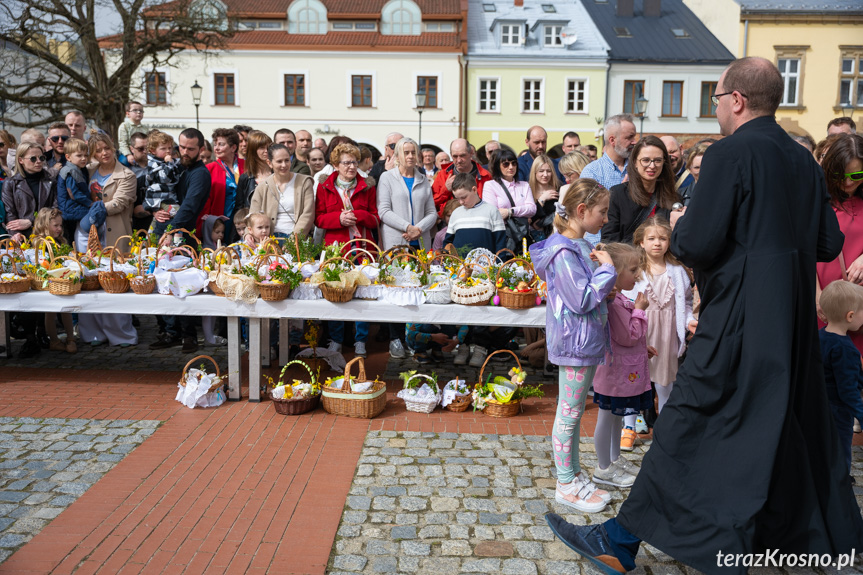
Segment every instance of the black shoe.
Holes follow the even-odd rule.
[[[165,334],[156,341],[149,345],[149,349],[155,350],[164,349],[181,345],[182,341],[179,337],[172,337],[166,334]]]
[[[589,560],[600,570],[608,575],[619,575],[635,568],[634,563],[629,559],[630,566],[624,566],[621,560],[615,555],[606,532],[602,524],[596,524],[584,526],[576,526],[567,522],[561,517],[550,512],[545,517],[548,524],[555,536],[570,548]]]
[[[50,347],[50,340],[47,336],[43,335],[39,337],[39,344],[42,350],[43,349],[49,349]]]
[[[198,350],[198,346],[197,339],[192,337],[185,337],[182,341],[182,347],[181,352],[187,354],[196,352]]]
[[[26,359],[34,357],[41,353],[41,348],[39,343],[31,340],[25,342],[19,351],[18,358],[21,359]]]
[[[417,352],[414,354],[414,358],[418,364],[422,364],[421,365],[430,363],[430,359],[425,353],[421,352]]]

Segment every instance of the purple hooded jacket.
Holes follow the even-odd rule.
[[[587,257],[593,248],[585,239],[573,240],[559,234],[555,234],[545,240],[530,246],[530,254],[536,272],[547,284],[547,327],[546,336],[549,361],[557,365],[568,366],[586,366],[603,364],[606,352],[610,348],[608,331],[604,324],[602,316],[606,309],[605,299],[614,287],[618,275],[612,265],[604,264],[599,266]]]

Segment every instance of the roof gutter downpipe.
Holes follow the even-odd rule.
[[[748,38],[749,20],[745,18],[744,23],[744,35],[743,52],[742,57],[747,57],[748,53]]]

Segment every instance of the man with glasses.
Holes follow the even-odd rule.
[[[46,163],[46,168],[51,172],[52,176],[56,177],[62,167],[66,164],[65,149],[65,144],[71,137],[70,131],[66,125],[60,121],[49,126],[48,135],[48,139],[51,143],[53,153],[51,153]]]
[[[746,57],[731,63],[718,80],[716,115],[724,138],[706,151],[697,193],[681,218],[679,211],[669,248],[683,264],[694,269],[702,302],[698,325],[672,391],[654,428],[654,439],[631,491],[615,519],[578,528],[552,513],[546,518],[556,536],[608,574],[633,570],[641,539],[698,572],[745,574],[756,554],[815,554],[834,558],[863,548],[863,522],[828,405],[816,320],[815,297],[815,261],[831,261],[840,254],[844,239],[827,195],[823,172],[810,155],[776,123],[775,114],[783,93],[783,78],[770,60]]]
[[[395,167],[395,155],[394,157],[396,143],[404,137],[401,133],[393,132],[386,136],[384,151],[383,155],[372,167],[368,174],[375,182],[379,181],[381,176],[385,171],[389,171]]]
[[[125,104],[126,117],[124,122],[118,127],[117,148],[121,158],[126,157],[129,163],[134,163],[133,154],[130,149],[132,134],[138,132],[147,133],[148,129],[142,122],[144,115],[144,107],[140,102],[132,101]]]
[[[463,137],[452,141],[450,148],[450,153],[453,160],[451,163],[442,165],[441,169],[436,176],[432,186],[435,206],[440,216],[443,217],[443,207],[453,196],[453,181],[458,174],[467,173],[473,175],[476,183],[477,193],[481,199],[484,184],[493,178],[487,170],[471,159],[469,143]]]

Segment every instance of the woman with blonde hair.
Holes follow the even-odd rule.
[[[555,211],[555,204],[559,196],[560,183],[557,177],[552,160],[546,154],[540,154],[534,160],[529,174],[528,181],[536,206],[536,213],[531,219],[531,225],[530,234],[534,242],[543,240],[553,232],[553,222]]]
[[[579,179],[581,173],[584,169],[591,161],[589,157],[581,152],[574,150],[562,157],[559,162],[558,167],[565,180],[559,191],[560,196],[558,201],[562,201],[567,191],[575,181]]]
[[[256,188],[272,175],[273,171],[268,162],[268,148],[273,142],[269,135],[259,130],[251,130],[246,137],[246,148],[244,172],[239,178],[235,200],[235,213],[242,208],[249,208]]]
[[[385,250],[397,245],[410,245],[419,249],[421,243],[427,250],[432,246],[431,231],[437,219],[430,182],[423,172],[419,169],[419,147],[415,141],[409,138],[402,138],[397,142],[394,150],[396,169],[387,171],[382,174],[377,188],[377,203],[378,213],[381,220],[381,247]]]

